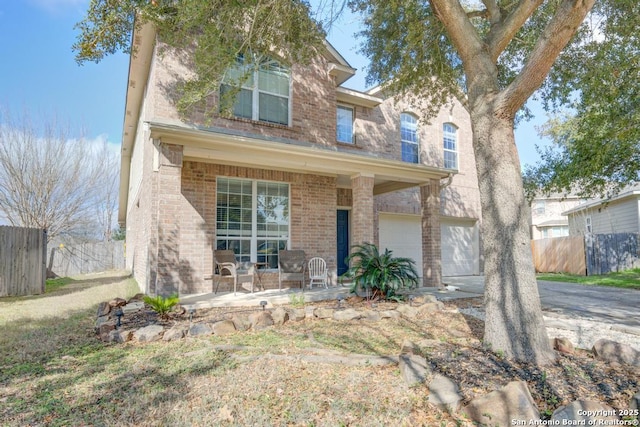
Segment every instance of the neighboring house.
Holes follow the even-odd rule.
[[[540,195],[533,199],[531,203],[531,236],[532,240],[547,238],[569,236],[569,223],[568,218],[564,212],[577,206],[584,201],[577,196],[573,195],[552,194],[548,196]]]
[[[628,233],[640,233],[640,186],[633,186],[623,190],[617,195],[609,199],[592,200],[568,210],[564,214],[568,216],[570,235],[599,234]]]
[[[277,286],[277,249],[303,249],[309,257],[320,256],[326,260],[333,280],[347,268],[344,262],[351,245],[370,241],[393,250],[395,255],[414,258],[425,286],[440,286],[444,275],[480,274],[480,206],[469,114],[455,101],[427,124],[417,120],[420,111],[408,103],[395,101],[378,89],[363,93],[340,86],[356,72],[330,44],[311,65],[287,67],[274,58],[263,58],[257,71],[237,95],[232,117],[197,112],[185,119],[175,109],[177,83],[189,70],[169,48],[160,56],[154,31],[148,25],[134,34],[136,56],[131,58],[123,135],[119,222],[126,225],[127,264],[145,293],[155,294],[212,292],[213,249],[233,249],[241,261],[266,262],[270,268],[261,274],[261,281],[269,287]],[[216,107],[220,93],[211,94],[210,104]]]

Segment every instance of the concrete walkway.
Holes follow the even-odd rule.
[[[640,291],[598,286],[589,286],[570,283],[538,281],[538,286],[543,310],[575,318],[578,317],[618,325],[636,330],[640,336]],[[267,301],[267,307],[289,303],[304,296],[305,302],[336,299],[340,296],[346,298],[350,296],[349,286],[337,286],[326,289],[318,287],[302,291],[298,288],[278,290],[269,290],[252,293],[242,290],[235,295],[231,293],[206,294],[183,296],[180,303],[188,308],[202,308],[232,306],[259,306],[260,301]],[[442,301],[460,298],[482,297],[484,293],[484,276],[479,276],[443,277],[443,283],[459,288],[454,291],[442,291],[435,288],[419,288],[411,291],[413,295],[432,294]]]

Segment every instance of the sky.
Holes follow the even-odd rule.
[[[76,37],[75,23],[83,18],[89,0],[0,0],[0,111],[8,108],[13,118],[26,112],[33,118],[54,119],[90,139],[104,139],[115,146],[119,146],[121,141],[129,59],[126,54],[118,54],[105,58],[99,64],[90,63],[80,66],[76,63],[71,49]],[[350,14],[340,19],[332,29],[328,39],[353,67],[359,70],[357,74],[343,85],[358,90],[366,90],[365,81],[367,59],[357,52],[359,41],[353,37],[358,28],[357,18]],[[534,146],[549,144],[537,136],[535,126],[544,123],[546,116],[538,105],[531,104],[536,119],[519,125],[515,132],[522,165],[533,164],[539,159]]]

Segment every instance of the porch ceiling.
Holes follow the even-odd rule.
[[[338,187],[351,188],[351,177],[361,175],[374,177],[374,194],[380,194],[412,187],[426,183],[433,179],[441,179],[451,175],[451,171],[440,168],[379,158],[370,155],[347,153],[339,151],[333,147],[326,147],[315,144],[287,140],[261,139],[245,135],[233,134],[227,130],[187,128],[181,125],[150,123],[151,137],[166,143],[175,144],[184,146],[184,159],[189,160],[264,169],[271,169],[302,173],[336,176]]]

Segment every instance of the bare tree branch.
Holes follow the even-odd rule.
[[[501,11],[496,1],[497,0],[483,0],[483,3],[487,9],[489,22],[493,25],[497,24],[502,18]]]
[[[487,43],[489,52],[494,63],[518,31],[522,26],[538,7],[542,4],[544,0],[521,0],[515,9],[499,22],[493,25],[487,37]]]

